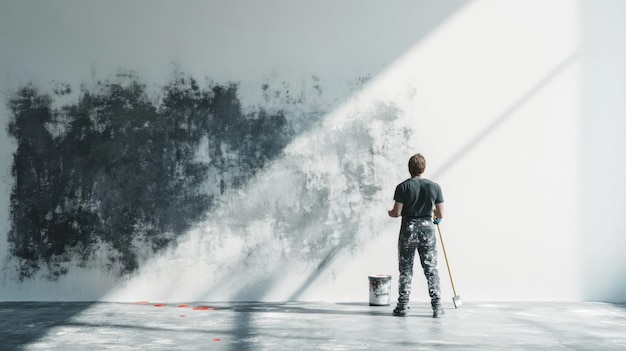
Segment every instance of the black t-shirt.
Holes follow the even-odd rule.
[[[403,204],[402,217],[432,217],[432,213],[434,204],[443,203],[443,198],[441,189],[438,184],[430,180],[422,178],[410,178],[399,184],[396,188],[394,196],[394,200]]]

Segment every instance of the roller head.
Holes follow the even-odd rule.
[[[460,297],[460,296],[457,295],[452,298],[455,308],[458,308],[462,306],[462,301]]]

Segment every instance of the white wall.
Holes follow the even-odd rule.
[[[626,204],[626,169],[624,158],[626,151],[626,69],[624,63],[626,59],[626,2],[613,0],[600,2],[585,1],[582,6],[583,90],[582,108],[583,116],[581,139],[582,160],[581,169],[583,184],[580,225],[582,229],[583,256],[585,280],[584,292],[587,298],[595,300],[626,301],[626,258],[624,254],[626,226],[623,220]]]
[[[264,216],[241,222],[227,214],[243,206],[238,193],[183,239],[177,248],[147,263],[136,278],[120,285],[104,298],[118,300],[172,299],[176,300],[285,299],[348,301],[367,300],[367,274],[390,273],[397,284],[395,247],[399,222],[386,217],[395,185],[407,177],[406,162],[411,154],[420,150],[428,159],[427,175],[442,184],[448,213],[442,228],[458,292],[466,300],[624,300],[624,260],[620,255],[624,225],[618,221],[624,198],[624,169],[618,158],[623,149],[624,75],[624,6],[617,1],[600,4],[589,1],[480,1],[311,2],[307,5],[290,1],[183,2],[173,7],[169,3],[85,2],[2,2],[0,6],[0,77],[6,90],[32,79],[44,87],[55,79],[75,84],[89,79],[92,70],[104,77],[118,67],[136,70],[150,82],[165,81],[175,60],[185,72],[218,80],[240,80],[250,91],[241,97],[252,105],[258,102],[254,89],[269,78],[299,86],[313,75],[321,78],[331,110],[320,127],[298,137],[287,149],[285,155],[243,191],[256,199],[244,205],[253,213],[262,208]],[[299,233],[306,241],[328,236],[327,252],[298,253],[293,240],[276,240],[276,223],[303,228]],[[297,212],[306,206],[284,195],[285,189],[316,202],[314,223]],[[426,285],[416,268],[413,300],[427,300]],[[345,86],[349,80],[366,76],[373,77],[363,90],[356,92]],[[452,296],[442,256],[440,262],[444,294]],[[2,147],[4,176],[9,175],[9,148]],[[368,192],[350,186],[356,183],[374,187]],[[6,221],[7,201],[1,219]]]

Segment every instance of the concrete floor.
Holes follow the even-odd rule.
[[[0,302],[0,350],[81,350],[304,350],[626,350],[626,304],[588,303],[467,303],[457,309],[451,304],[445,305],[447,314],[443,319],[432,319],[429,305],[425,303],[412,303],[409,317],[395,317],[390,314],[393,306],[373,307],[366,303],[213,303],[161,304],[150,302],[125,303],[43,302]]]

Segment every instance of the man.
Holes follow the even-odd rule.
[[[419,153],[414,155],[409,159],[408,166],[411,177],[398,185],[395,190],[394,198],[395,202],[393,208],[387,212],[391,218],[402,216],[402,220],[398,242],[399,278],[399,294],[397,307],[393,311],[394,316],[406,316],[408,307],[413,271],[415,252],[417,250],[427,283],[433,311],[433,318],[440,318],[445,314],[440,301],[440,281],[437,266],[436,235],[435,224],[439,223],[443,217],[443,198],[440,186],[436,183],[422,177],[426,164],[424,157]],[[434,210],[435,219],[433,223],[432,215]]]

